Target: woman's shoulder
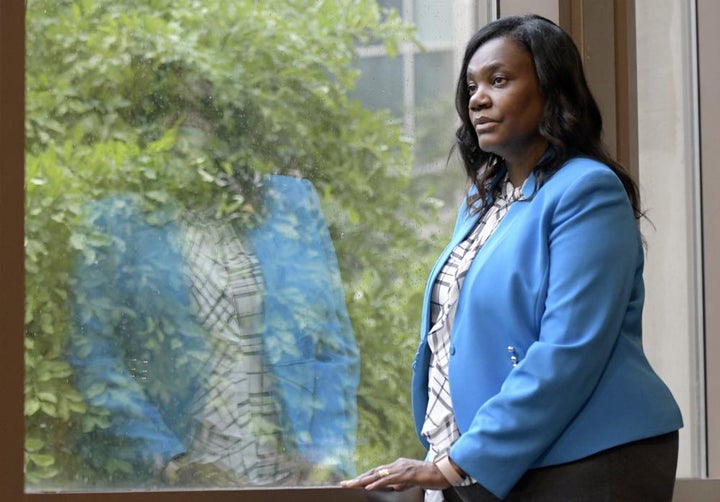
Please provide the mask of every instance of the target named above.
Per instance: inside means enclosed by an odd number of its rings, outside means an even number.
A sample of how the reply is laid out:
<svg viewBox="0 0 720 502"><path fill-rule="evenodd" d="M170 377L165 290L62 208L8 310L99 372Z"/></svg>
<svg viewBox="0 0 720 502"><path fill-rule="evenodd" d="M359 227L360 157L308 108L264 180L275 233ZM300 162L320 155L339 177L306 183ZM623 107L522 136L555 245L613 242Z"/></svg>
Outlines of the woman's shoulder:
<svg viewBox="0 0 720 502"><path fill-rule="evenodd" d="M582 177L587 177L591 179L595 177L601 177L614 174L610 166L594 158L583 156L576 156L570 158L560 167L556 173L557 178L561 180L570 181Z"/></svg>
<svg viewBox="0 0 720 502"><path fill-rule="evenodd" d="M621 207L624 215L628 216L628 221L635 221L629 198L620 178L610 166L600 161L586 157L575 157L570 159L557 171L550 177L543 182L537 192L537 199L543 206L551 210L553 214L561 214L565 212L589 211L593 208L604 208L603 211Z"/></svg>
<svg viewBox="0 0 720 502"><path fill-rule="evenodd" d="M557 191L562 192L569 189L584 190L609 190L613 191L618 190L625 192L620 178L615 173L610 166L598 160L588 157L577 156L569 159L544 183L549 191Z"/></svg>

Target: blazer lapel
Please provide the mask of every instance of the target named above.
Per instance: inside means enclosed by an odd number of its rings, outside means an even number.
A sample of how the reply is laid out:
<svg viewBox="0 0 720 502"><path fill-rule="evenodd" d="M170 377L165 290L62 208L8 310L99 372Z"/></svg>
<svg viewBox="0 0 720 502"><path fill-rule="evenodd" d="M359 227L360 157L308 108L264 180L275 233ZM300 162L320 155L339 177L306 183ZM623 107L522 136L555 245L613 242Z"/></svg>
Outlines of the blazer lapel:
<svg viewBox="0 0 720 502"><path fill-rule="evenodd" d="M500 222L495 230L478 252L471 267L477 269L483 266L498 245L504 238L517 219L518 215L524 211L528 207L522 207L518 204L527 205L531 203L528 199L531 199L535 194L535 177L533 171L525 181L522 186L523 200L512 203L508 209L507 213Z"/></svg>

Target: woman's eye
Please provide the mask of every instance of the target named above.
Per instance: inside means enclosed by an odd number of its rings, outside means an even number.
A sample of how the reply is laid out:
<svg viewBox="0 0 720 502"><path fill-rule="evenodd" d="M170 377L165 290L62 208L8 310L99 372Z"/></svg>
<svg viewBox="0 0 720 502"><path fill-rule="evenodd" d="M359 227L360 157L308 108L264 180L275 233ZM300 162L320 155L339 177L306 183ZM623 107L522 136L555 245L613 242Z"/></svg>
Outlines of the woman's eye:
<svg viewBox="0 0 720 502"><path fill-rule="evenodd" d="M467 85L467 90L469 95L472 96L475 92L477 89L477 85L472 83Z"/></svg>
<svg viewBox="0 0 720 502"><path fill-rule="evenodd" d="M492 85L495 86L502 85L506 82L506 78L501 76L496 76L492 78Z"/></svg>

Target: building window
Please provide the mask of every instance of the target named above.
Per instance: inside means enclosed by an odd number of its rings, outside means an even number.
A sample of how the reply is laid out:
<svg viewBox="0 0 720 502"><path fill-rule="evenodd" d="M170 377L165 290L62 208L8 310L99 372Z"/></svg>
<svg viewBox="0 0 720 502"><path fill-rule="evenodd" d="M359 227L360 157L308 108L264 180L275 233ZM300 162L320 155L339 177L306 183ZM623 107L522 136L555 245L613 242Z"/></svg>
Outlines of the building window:
<svg viewBox="0 0 720 502"><path fill-rule="evenodd" d="M36 0L27 7L26 177L25 480L28 492L327 486L392 456L422 456L411 422L408 389L422 286L460 197L462 172L446 161L454 130L453 96L459 43L468 37L457 2L300 1L287 3L163 1L150 4ZM393 423L393 440L389 442L384 424Z"/></svg>

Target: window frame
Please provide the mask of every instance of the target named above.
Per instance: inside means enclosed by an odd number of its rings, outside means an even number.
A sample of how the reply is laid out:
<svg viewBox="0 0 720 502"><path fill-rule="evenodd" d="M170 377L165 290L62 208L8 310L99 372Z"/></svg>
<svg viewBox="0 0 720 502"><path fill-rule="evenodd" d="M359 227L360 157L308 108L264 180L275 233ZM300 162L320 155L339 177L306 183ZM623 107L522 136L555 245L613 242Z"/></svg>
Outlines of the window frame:
<svg viewBox="0 0 720 502"><path fill-rule="evenodd" d="M4 386L5 403L0 412L0 420L4 425L0 435L0 485L9 500L54 500L63 501L96 500L99 492L25 493L23 469L24 419L23 363L24 347L24 170L25 15L26 2L9 0L0 2L0 150L4 153L0 168L0 277L2 281L0 296L0 379ZM103 492L103 501L187 501L204 500L211 492L213 500L302 501L331 501L340 498L349 501L380 500L382 496L330 487L311 488L281 488L240 490L128 492ZM713 419L720 414L717 395L708 389L707 399L714 407L707 417L710 428L709 448L710 476L718 476L720 453L720 429ZM717 275L717 259L710 260L710 250L717 247L717 231L706 221L704 230L712 232L713 240L705 242L706 266L710 261L716 268L704 270L706 285ZM478 19L483 5L494 18L498 8L498 0L468 1ZM717 336L709 340L706 356L709 361L720 347ZM717 296L717 289L712 289L703 300L707 308ZM625 28L631 41L635 33L634 19L629 19ZM717 317L712 317L705 327L709 334L718 326ZM568 16L569 0L559 0L562 15ZM706 140L703 145L704 160L709 157L711 142ZM710 0L697 0L700 10L709 8ZM711 187L709 183L702 187L708 204ZM700 68L713 57L708 53L699 63ZM701 75L701 85L708 85L708 74ZM637 124L631 124L630 134L637 134ZM637 153L630 148L628 156L632 159ZM709 164L703 172L707 176L711 175ZM706 382L713 383L709 371ZM705 39L701 38L699 42L701 50ZM702 17L697 16L703 29ZM707 214L715 214L706 207Z"/></svg>
<svg viewBox="0 0 720 502"><path fill-rule="evenodd" d="M23 238L24 160L24 2L0 2L0 67L2 71L0 81L0 149L4 152L0 173L0 267L3 286L0 290L0 352L4 364L0 364L0 381L4 382L6 403L0 412L0 419L6 426L0 436L0 484L13 500L18 500L24 490L23 462L24 424L23 359L24 259Z"/></svg>

